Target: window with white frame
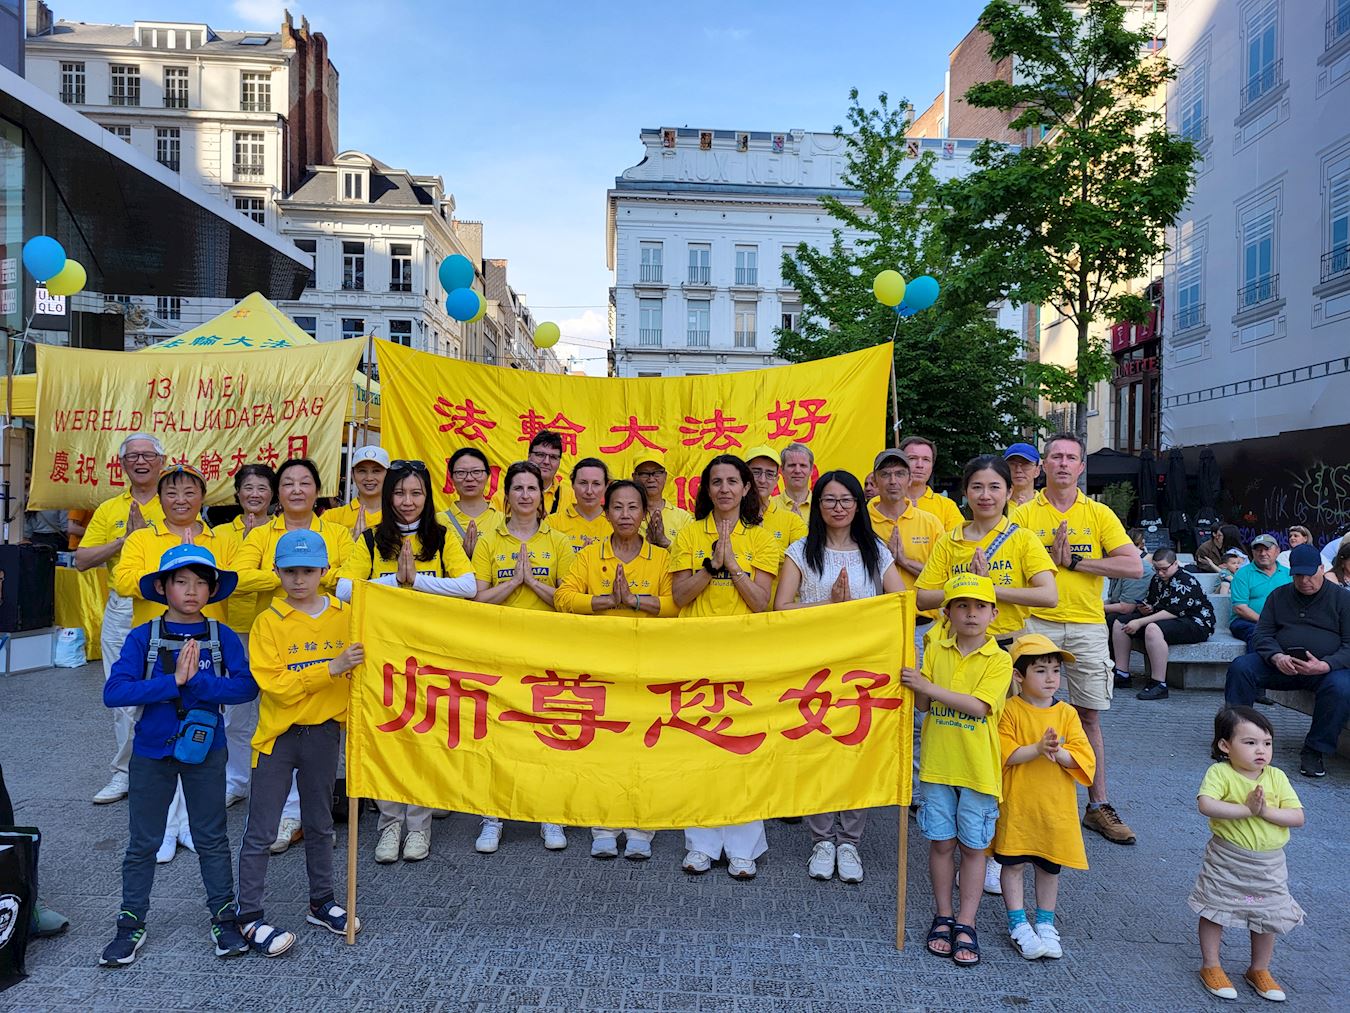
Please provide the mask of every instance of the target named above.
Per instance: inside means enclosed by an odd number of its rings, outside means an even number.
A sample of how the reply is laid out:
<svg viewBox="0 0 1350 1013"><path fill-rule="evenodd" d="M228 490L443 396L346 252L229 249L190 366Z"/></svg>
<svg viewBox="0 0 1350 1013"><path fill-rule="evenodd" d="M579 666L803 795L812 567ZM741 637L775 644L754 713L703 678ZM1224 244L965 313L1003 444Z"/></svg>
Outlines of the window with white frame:
<svg viewBox="0 0 1350 1013"><path fill-rule="evenodd" d="M1343 39L1350 36L1350 0L1330 0L1325 42L1327 50L1336 45Z"/></svg>
<svg viewBox="0 0 1350 1013"><path fill-rule="evenodd" d="M657 347L661 346L662 342L663 316L663 299L639 299L639 345Z"/></svg>
<svg viewBox="0 0 1350 1013"><path fill-rule="evenodd" d="M1176 331L1183 332L1202 326L1205 322L1204 285L1204 270L1207 230L1203 227L1185 226L1183 230L1184 240L1179 244L1176 277Z"/></svg>
<svg viewBox="0 0 1350 1013"><path fill-rule="evenodd" d="M799 265L798 252L798 248L796 244L782 246L780 264L785 260L790 260L794 265ZM784 271L782 282L782 287L786 288L792 286Z"/></svg>
<svg viewBox="0 0 1350 1013"><path fill-rule="evenodd" d="M1182 76L1179 89L1179 111L1180 133L1183 138L1200 143L1208 137L1208 127L1206 113L1206 97L1208 70L1208 59L1202 59L1187 67Z"/></svg>
<svg viewBox="0 0 1350 1013"><path fill-rule="evenodd" d="M1244 24L1245 72L1241 103L1244 108L1273 91L1282 81L1282 70L1279 55L1279 0L1263 0L1251 5L1247 10Z"/></svg>
<svg viewBox="0 0 1350 1013"><path fill-rule="evenodd" d="M796 331L800 322L802 310L800 304L784 303L781 308L781 326L784 331Z"/></svg>
<svg viewBox="0 0 1350 1013"><path fill-rule="evenodd" d="M110 83L109 104L117 106L140 106L140 69L138 65L122 64L111 64L110 69Z"/></svg>
<svg viewBox="0 0 1350 1013"><path fill-rule="evenodd" d="M692 284L705 285L710 284L711 246L706 244L690 244L688 248L688 282Z"/></svg>
<svg viewBox="0 0 1350 1013"><path fill-rule="evenodd" d="M305 333L317 340L317 317L313 316L294 316L292 318L295 324Z"/></svg>
<svg viewBox="0 0 1350 1013"><path fill-rule="evenodd" d="M261 132L234 132L234 178L253 178L265 176L265 135Z"/></svg>
<svg viewBox="0 0 1350 1013"><path fill-rule="evenodd" d="M342 176L342 200L365 202L364 189L365 171L343 171Z"/></svg>
<svg viewBox="0 0 1350 1013"><path fill-rule="evenodd" d="M317 252L317 241L310 239L295 239L294 244L300 251L310 254L314 259L314 271L306 278L305 289L315 289L318 269Z"/></svg>
<svg viewBox="0 0 1350 1013"><path fill-rule="evenodd" d="M708 347L710 336L710 300L687 300L687 345L691 347Z"/></svg>
<svg viewBox="0 0 1350 1013"><path fill-rule="evenodd" d="M365 336L365 322L363 318L342 318L341 323L341 336L343 340L357 338Z"/></svg>
<svg viewBox="0 0 1350 1013"><path fill-rule="evenodd" d="M84 104L86 100L86 89L85 64L81 62L62 62L60 66L61 70L61 85L60 98L62 102L69 104Z"/></svg>
<svg viewBox="0 0 1350 1013"><path fill-rule="evenodd" d="M182 312L182 299L178 297L156 297L156 316L165 321L176 321L181 320Z"/></svg>
<svg viewBox="0 0 1350 1013"><path fill-rule="evenodd" d="M266 225L266 205L265 198L259 197L242 197L236 196L234 200L235 209L260 225Z"/></svg>
<svg viewBox="0 0 1350 1013"><path fill-rule="evenodd" d="M156 158L159 163L175 171L179 171L181 162L181 134L179 128L171 128L157 127L155 131L156 139Z"/></svg>
<svg viewBox="0 0 1350 1013"><path fill-rule="evenodd" d="M736 302L734 306L734 346L742 348L755 348L757 331L757 307L755 303L749 302Z"/></svg>
<svg viewBox="0 0 1350 1013"><path fill-rule="evenodd" d="M244 71L241 74L241 111L256 112L271 112L270 89L271 80L269 73Z"/></svg>
<svg viewBox="0 0 1350 1013"><path fill-rule="evenodd" d="M365 243L360 241L344 241L342 245L343 251L343 277L342 286L343 290L358 291L364 291L364 277Z"/></svg>
<svg viewBox="0 0 1350 1013"><path fill-rule="evenodd" d="M409 319L391 319L389 323L389 340L408 348L412 348L412 330L413 322Z"/></svg>
<svg viewBox="0 0 1350 1013"><path fill-rule="evenodd" d="M391 263L390 292L412 292L412 244L396 243L390 244Z"/></svg>
<svg viewBox="0 0 1350 1013"><path fill-rule="evenodd" d="M188 108L189 100L189 73L186 67L171 67L164 67L163 74L164 107L169 108Z"/></svg>
<svg viewBox="0 0 1350 1013"><path fill-rule="evenodd" d="M118 138L130 143L132 139L132 131L130 125L122 124L105 124L104 128Z"/></svg>
<svg viewBox="0 0 1350 1013"><path fill-rule="evenodd" d="M1324 218L1327 223L1327 248L1321 259L1320 281L1325 282L1350 277L1350 150L1343 149L1339 154L1331 157L1326 163L1325 176Z"/></svg>
<svg viewBox="0 0 1350 1013"><path fill-rule="evenodd" d="M758 285L757 266L757 260L758 252L757 247L748 245L736 245L735 250L735 281L736 285L753 286Z"/></svg>
<svg viewBox="0 0 1350 1013"><path fill-rule="evenodd" d="M663 281L663 244L659 242L649 242L645 241L640 243L640 282L659 283Z"/></svg>
<svg viewBox="0 0 1350 1013"><path fill-rule="evenodd" d="M1274 189L1248 202L1239 211L1239 257L1240 277L1238 295L1238 311L1252 309L1275 301L1278 297L1278 239L1279 193Z"/></svg>

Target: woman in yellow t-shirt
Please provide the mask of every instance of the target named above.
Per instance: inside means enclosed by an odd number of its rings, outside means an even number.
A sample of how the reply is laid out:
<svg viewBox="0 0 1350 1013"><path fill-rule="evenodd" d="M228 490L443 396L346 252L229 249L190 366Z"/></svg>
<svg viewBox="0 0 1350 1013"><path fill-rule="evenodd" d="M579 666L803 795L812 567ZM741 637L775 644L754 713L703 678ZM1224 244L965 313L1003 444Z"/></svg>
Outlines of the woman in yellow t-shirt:
<svg viewBox="0 0 1350 1013"><path fill-rule="evenodd" d="M1011 490L1011 472L1002 457L990 455L973 458L963 470L962 487L973 518L939 538L914 586L919 610L938 608L942 603L944 584L955 574L967 571L992 578L999 612L988 632L1004 647L1020 632L1030 608L1053 608L1058 600L1054 565L1035 532L1013 525L1004 514Z"/></svg>
<svg viewBox="0 0 1350 1013"><path fill-rule="evenodd" d="M558 586L573 564L574 556L568 536L552 529L544 518L543 482L538 467L529 461L515 462L507 469L505 480L507 513L495 529L481 533L474 554L478 601L510 607L553 610ZM474 849L485 855L497 851L502 833L502 820L484 815ZM564 826L545 822L540 828L546 849L559 851L567 846Z"/></svg>
<svg viewBox="0 0 1350 1013"><path fill-rule="evenodd" d="M602 539L612 532L605 513L604 498L609 479L608 467L599 458L587 457L577 462L571 473L571 487L573 491L573 501L560 508L550 518L553 528L566 534L570 539L574 553L578 553L589 544Z"/></svg>
<svg viewBox="0 0 1350 1013"><path fill-rule="evenodd" d="M693 521L680 530L671 546L669 567L673 575L673 595L681 617L734 616L766 611L770 603L770 591L779 568L780 551L772 535L763 526L761 508L748 464L732 454L713 457L701 474ZM687 853L682 866L687 873L706 873L715 859L726 853L732 878L749 879L757 874L755 860L768 849L762 820L745 824L710 828L690 828L685 831Z"/></svg>
<svg viewBox="0 0 1350 1013"><path fill-rule="evenodd" d="M456 497L442 515L447 525L459 538L466 555L472 560L479 537L483 532L495 528L502 518L502 512L489 497L491 466L485 454L475 447L462 447L452 454L448 466Z"/></svg>

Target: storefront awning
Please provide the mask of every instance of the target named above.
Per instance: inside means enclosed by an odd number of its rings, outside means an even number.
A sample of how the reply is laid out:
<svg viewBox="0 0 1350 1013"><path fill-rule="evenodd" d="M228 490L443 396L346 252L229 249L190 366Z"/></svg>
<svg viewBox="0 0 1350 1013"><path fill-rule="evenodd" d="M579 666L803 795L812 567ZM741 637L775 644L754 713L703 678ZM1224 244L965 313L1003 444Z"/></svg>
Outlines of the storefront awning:
<svg viewBox="0 0 1350 1013"><path fill-rule="evenodd" d="M7 69L0 68L0 115L21 127L29 137L28 156L39 158L93 263L86 263L92 287L105 292L197 298L241 298L256 290L273 299L298 299L310 270L310 256L228 206L220 196L209 194Z"/></svg>

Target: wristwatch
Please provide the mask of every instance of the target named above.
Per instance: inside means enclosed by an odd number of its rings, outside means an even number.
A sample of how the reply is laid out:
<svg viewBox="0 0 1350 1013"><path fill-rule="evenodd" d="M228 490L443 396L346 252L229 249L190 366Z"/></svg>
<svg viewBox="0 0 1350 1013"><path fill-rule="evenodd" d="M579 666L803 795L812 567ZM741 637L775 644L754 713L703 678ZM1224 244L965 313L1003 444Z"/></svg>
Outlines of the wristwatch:
<svg viewBox="0 0 1350 1013"><path fill-rule="evenodd" d="M1076 553L1072 553L1068 567L1070 571L1076 570L1079 564L1084 558L1082 555Z"/></svg>

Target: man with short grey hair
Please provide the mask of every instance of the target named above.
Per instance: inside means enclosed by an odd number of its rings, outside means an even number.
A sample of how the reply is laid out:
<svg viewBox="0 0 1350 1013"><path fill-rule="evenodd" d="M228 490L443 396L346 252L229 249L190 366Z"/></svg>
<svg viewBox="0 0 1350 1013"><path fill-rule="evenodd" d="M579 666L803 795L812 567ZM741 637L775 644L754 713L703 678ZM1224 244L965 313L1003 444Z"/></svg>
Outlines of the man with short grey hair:
<svg viewBox="0 0 1350 1013"><path fill-rule="evenodd" d="M124 487L125 491L102 503L93 513L75 556L75 567L82 571L106 565L110 571L116 567L123 545L130 534L150 524L163 524L164 516L157 494L158 480L165 461L164 449L157 437L144 433L134 433L123 440L117 458L118 465L109 476L109 487ZM128 770L134 726L134 708L112 708L117 747L112 763L112 779L93 798L94 804L107 804L126 798L128 790ZM133 601L110 589L103 617L100 645L106 681L131 629Z"/></svg>
<svg viewBox="0 0 1350 1013"><path fill-rule="evenodd" d="M801 443L793 443L781 451L781 473L784 489L775 499L780 508L796 513L804 521L809 520L814 455L809 447Z"/></svg>

